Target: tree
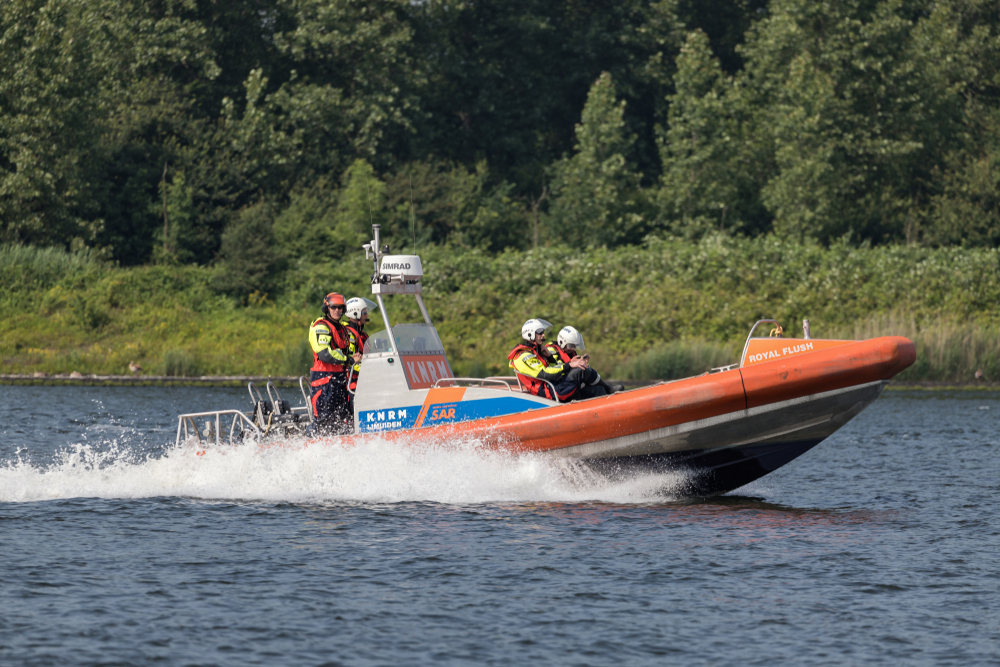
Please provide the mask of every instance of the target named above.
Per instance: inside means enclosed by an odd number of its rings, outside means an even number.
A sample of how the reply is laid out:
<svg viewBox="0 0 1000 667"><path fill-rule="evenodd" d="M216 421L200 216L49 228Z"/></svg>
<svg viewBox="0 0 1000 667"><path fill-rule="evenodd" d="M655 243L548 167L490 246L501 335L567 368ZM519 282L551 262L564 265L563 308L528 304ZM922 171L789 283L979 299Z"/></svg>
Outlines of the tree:
<svg viewBox="0 0 1000 667"><path fill-rule="evenodd" d="M828 240L848 233L878 242L901 238L908 222L928 203L933 168L940 163L961 126L961 98L953 84L955 72L944 73L934 61L946 55L938 51L924 52L914 40L914 33L933 11L896 0L852 0L830 4L793 0L772 1L769 16L755 24L740 52L748 64L738 80L754 110L750 133L764 136L773 152L774 170L761 190L762 200L774 216L774 230L783 235Z"/></svg>
<svg viewBox="0 0 1000 667"><path fill-rule="evenodd" d="M252 177L272 192L287 191L301 180L309 180L332 171L338 174L357 158L371 163L390 160L398 135L412 130L412 116L418 112L417 91L424 77L413 54L412 31L406 19L406 0L382 0L363 2L356 0L282 0L278 3L288 25L273 38L280 57L271 62L270 73L259 67L251 72L246 82L246 103L242 110L233 97L224 101L225 118Z"/></svg>
<svg viewBox="0 0 1000 667"><path fill-rule="evenodd" d="M951 142L948 151L932 172L930 205L921 211L924 215L915 216L916 224L907 229L906 240L912 242L919 240L935 245L1000 246L1000 13L994 0L959 0L951 3L939 5L918 27L914 35L915 48L926 55L927 74L943 81L938 87L948 87L961 95L964 101L961 130Z"/></svg>
<svg viewBox="0 0 1000 667"><path fill-rule="evenodd" d="M90 242L102 226L93 205L93 180L88 156L95 152L98 141L88 122L96 113L100 74L93 62L89 36L78 29L85 9L66 2L49 2L45 0L14 0L0 4L0 238L6 241L67 245L76 238Z"/></svg>
<svg viewBox="0 0 1000 667"><path fill-rule="evenodd" d="M499 0L435 0L409 3L417 51L427 60L428 84L421 92L421 114L409 150L410 160L423 159L430 154L471 167L484 158L497 179L513 183L520 195L542 191L545 168L573 147L573 129L593 81L603 72L610 72L629 108L625 119L630 132L637 136L634 161L653 180L659 167L653 130L658 117L665 113L665 91L669 88L681 32L674 0L644 0L552 2L548 0L526 0L516 3Z"/></svg>
<svg viewBox="0 0 1000 667"><path fill-rule="evenodd" d="M979 147L951 154L942 173L938 175L941 190L932 197L928 213L922 227L924 241L933 245L950 245L1000 247L1000 111L994 110L991 118L986 119L987 127L976 134L984 141Z"/></svg>
<svg viewBox="0 0 1000 667"><path fill-rule="evenodd" d="M744 42L745 35L753 22L767 16L769 4L767 0L679 0L677 10L677 15L688 31L702 31L708 39L711 50L718 59L723 72L729 75L734 75L743 68L743 60L738 51L738 47Z"/></svg>
<svg viewBox="0 0 1000 667"><path fill-rule="evenodd" d="M736 154L738 150L738 127L732 105L731 82L722 72L718 62L712 55L707 38L700 30L690 33L677 59L677 72L674 79L675 91L670 100L667 130L663 134L661 157L663 165L663 186L659 194L662 209L673 231L688 236L696 236L713 229L724 229L728 218L730 228L739 224L738 182L740 178L736 164Z"/></svg>
<svg viewBox="0 0 1000 667"><path fill-rule="evenodd" d="M160 137L150 140L163 127L178 124L189 110L179 78L210 79L218 72L204 39L205 31L183 15L191 9L192 0L94 0L84 3L67 0L11 0L0 5L0 235L31 243L68 245L74 239L109 248L118 260L135 253L148 257L157 220L148 213L162 169Z"/></svg>
<svg viewBox="0 0 1000 667"><path fill-rule="evenodd" d="M496 183L484 159L471 170L460 164L431 159L408 163L387 178L386 202L389 233L409 244L411 237L420 243L450 243L467 247L483 247L493 251L501 251L508 247L526 247L529 242L525 207L513 194L514 186L506 181ZM411 203L415 230L411 235Z"/></svg>
<svg viewBox="0 0 1000 667"><path fill-rule="evenodd" d="M285 258L276 246L273 228L273 208L265 203L259 203L241 211L222 235L219 270L212 278L213 289L244 299L255 292L261 295L273 294L286 263Z"/></svg>
<svg viewBox="0 0 1000 667"><path fill-rule="evenodd" d="M371 222L385 223L385 184L375 176L373 167L359 158L342 174L340 188L330 189L325 179L318 180L309 188L292 195L290 205L276 217L275 228L278 242L288 256L310 262L337 261L346 255L357 252L371 237Z"/></svg>
<svg viewBox="0 0 1000 667"><path fill-rule="evenodd" d="M559 161L552 168L552 184L553 202L549 210L548 224L550 237L558 242L577 246L596 245L616 245L638 241L646 230L647 205L640 184L640 175L631 168L627 158L632 152L634 137L626 132L624 119L625 101L617 102L614 83L610 74L604 73L593 84L582 113L582 123L577 125L575 154Z"/></svg>

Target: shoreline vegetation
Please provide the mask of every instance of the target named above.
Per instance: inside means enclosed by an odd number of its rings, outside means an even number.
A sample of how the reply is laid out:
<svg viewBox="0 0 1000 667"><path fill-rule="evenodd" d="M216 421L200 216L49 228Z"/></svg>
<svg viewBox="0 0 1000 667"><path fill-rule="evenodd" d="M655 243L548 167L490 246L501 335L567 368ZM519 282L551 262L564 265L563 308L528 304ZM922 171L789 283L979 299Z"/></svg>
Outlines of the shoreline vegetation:
<svg viewBox="0 0 1000 667"><path fill-rule="evenodd" d="M918 362L899 376L900 382L1000 382L1000 12L984 0L874 1L739 0L504 3L388 0L215 0L211 3L135 0L6 0L0 4L0 374L128 374L130 365L161 376L299 375L311 365L305 332L326 292L366 296L371 268L359 251L376 222L393 251L419 253L426 269L425 299L457 375L482 376L507 372L507 356L525 319L537 317L582 330L596 368L608 379L644 381L694 375L736 361L749 328L757 319L776 318L796 338L806 317L816 338L859 338L898 333L916 341ZM389 299L394 322L421 321L415 305Z"/></svg>
<svg viewBox="0 0 1000 667"><path fill-rule="evenodd" d="M748 239L713 234L699 241L648 237L642 246L578 250L550 248L496 254L444 246L418 248L425 265L425 298L457 376L506 374L506 357L525 319L539 316L557 325L572 324L583 331L597 368L605 377L635 381L667 380L694 375L737 361L750 326L759 318L777 318L792 337L801 338L801 319L810 318L813 338L868 338L880 335L906 335L917 344L917 363L898 377L898 384L935 383L945 386L989 384L1000 380L1000 253L995 249L930 248L793 242L770 236ZM130 362L143 366L143 373L181 378L219 375L290 376L306 373L312 359L304 335L323 294L334 289L351 296L365 295L371 264L353 255L335 264L290 266L273 294L253 294L241 301L213 288L221 267L161 265L122 267L101 260L92 252L4 244L0 252L0 374L126 375ZM420 318L413 305L388 300L396 323ZM370 330L383 326L376 313Z"/></svg>

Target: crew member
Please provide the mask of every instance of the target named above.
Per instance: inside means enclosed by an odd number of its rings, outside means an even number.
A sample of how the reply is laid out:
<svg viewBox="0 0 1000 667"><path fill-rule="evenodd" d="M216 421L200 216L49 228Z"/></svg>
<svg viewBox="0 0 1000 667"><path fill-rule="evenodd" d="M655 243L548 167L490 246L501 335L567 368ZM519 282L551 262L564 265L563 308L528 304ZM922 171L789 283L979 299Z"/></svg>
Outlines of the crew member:
<svg viewBox="0 0 1000 667"><path fill-rule="evenodd" d="M346 307L344 297L338 293L330 293L324 298L322 306L323 316L312 323L309 330L309 340L314 358L314 364L310 370L311 400L314 420L313 429L320 434L346 433L352 431L353 417L349 410L346 382L347 378L349 339L348 331L340 322Z"/></svg>
<svg viewBox="0 0 1000 667"><path fill-rule="evenodd" d="M361 360L364 353L365 344L369 336L365 331L365 326L369 321L369 311L375 308L376 304L361 297L355 297L346 302L346 316L348 320L345 325L349 338L348 353L354 361L353 372L349 373L349 381L348 385L349 399L353 408L353 394L356 390L359 375L361 368Z"/></svg>
<svg viewBox="0 0 1000 667"><path fill-rule="evenodd" d="M598 374L587 366L587 361L580 357L574 357L566 362L552 356L545 348L545 334L553 325L543 320L533 319L527 321L522 327L522 337L524 341L514 348L508 356L510 366L522 379L530 393L563 402L605 395L605 389L596 383L601 379Z"/></svg>
<svg viewBox="0 0 1000 667"><path fill-rule="evenodd" d="M559 332L556 342L549 342L545 347L546 352L554 359L568 364L573 358L581 358L579 353L585 353L585 343L582 335L575 327L565 326ZM597 384L604 388L606 394L613 394L620 386L613 388L598 376ZM582 358L586 364L585 368L589 368L589 354L583 354Z"/></svg>

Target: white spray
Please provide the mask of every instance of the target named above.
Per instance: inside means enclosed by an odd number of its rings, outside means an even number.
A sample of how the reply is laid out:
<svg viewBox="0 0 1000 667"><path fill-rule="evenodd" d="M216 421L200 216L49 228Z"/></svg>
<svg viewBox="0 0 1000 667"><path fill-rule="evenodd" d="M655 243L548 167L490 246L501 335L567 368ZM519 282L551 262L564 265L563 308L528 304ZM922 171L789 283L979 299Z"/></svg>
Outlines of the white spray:
<svg viewBox="0 0 1000 667"><path fill-rule="evenodd" d="M36 466L19 454L18 459L0 463L0 502L26 502L77 497L120 498L177 497L218 500L321 503L332 502L382 503L424 501L460 504L473 503L551 501L571 502L598 501L621 503L663 502L686 483L683 475L645 475L618 482L606 481L538 456L518 456L488 449L473 441L434 446L418 443L409 444L373 437L353 446L324 442L297 440L270 446L253 444L205 449L182 445L155 456L135 451L127 445L78 445L64 451L48 466Z"/></svg>

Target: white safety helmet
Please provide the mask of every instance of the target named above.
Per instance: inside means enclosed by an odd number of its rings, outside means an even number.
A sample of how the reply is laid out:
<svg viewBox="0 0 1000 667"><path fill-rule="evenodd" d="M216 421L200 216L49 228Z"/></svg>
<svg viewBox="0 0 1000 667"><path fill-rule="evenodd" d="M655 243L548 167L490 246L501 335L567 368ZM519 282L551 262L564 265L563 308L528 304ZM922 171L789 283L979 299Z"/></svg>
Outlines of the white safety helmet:
<svg viewBox="0 0 1000 667"><path fill-rule="evenodd" d="M346 314L350 319L359 320L364 311L372 312L377 307L376 303L362 297L356 297L349 299L346 303Z"/></svg>
<svg viewBox="0 0 1000 667"><path fill-rule="evenodd" d="M524 323L521 330L521 334L523 339L530 342L535 342L537 335L545 332L552 328L552 324L544 320L538 319L530 319Z"/></svg>
<svg viewBox="0 0 1000 667"><path fill-rule="evenodd" d="M565 326L559 332L557 339L557 343L560 348L567 349L573 349L579 351L585 351L585 344L583 336L578 330L571 326Z"/></svg>

